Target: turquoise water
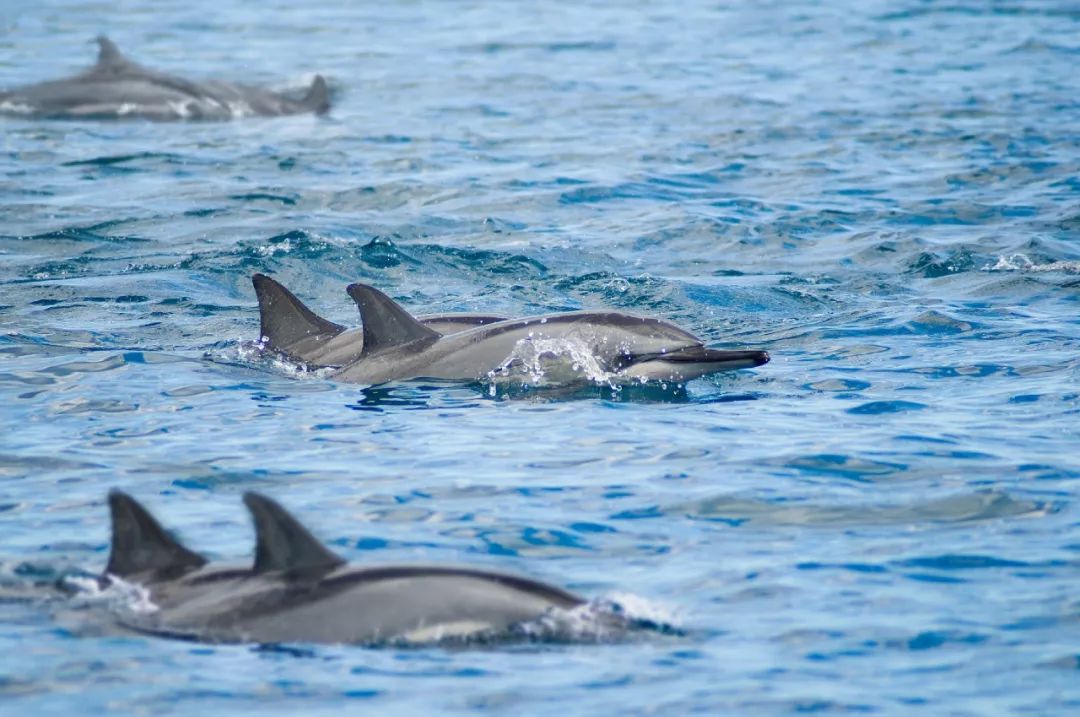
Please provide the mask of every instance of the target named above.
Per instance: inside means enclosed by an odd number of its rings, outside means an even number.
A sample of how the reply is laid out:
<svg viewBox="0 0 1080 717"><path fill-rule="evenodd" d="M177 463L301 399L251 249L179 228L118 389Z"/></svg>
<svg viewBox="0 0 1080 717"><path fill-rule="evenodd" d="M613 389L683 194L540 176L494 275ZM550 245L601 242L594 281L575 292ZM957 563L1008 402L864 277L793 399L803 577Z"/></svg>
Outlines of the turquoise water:
<svg viewBox="0 0 1080 717"><path fill-rule="evenodd" d="M389 714L788 714L796 712L1061 715L1080 709L1080 100L1080 12L1069 2L731 3L387 3L388 7L266 2L235 8L195 0L119 7L91 2L7 3L0 12L0 88L68 74L93 61L92 37L105 31L134 59L164 71L287 87L325 73L336 92L331 115L210 124L84 123L0 119L0 707L15 714L272 712L318 714L367 709ZM55 597L40 585L103 569L109 537L104 493L114 486L140 497L193 547L221 560L250 556L253 538L239 496L252 488L277 497L350 561L468 563L543 579L679 629L604 645L581 640L472 650L214 646L116 634L93 601ZM418 311L479 311L517 315L588 307L666 317L721 347L768 349L771 364L666 390L518 391L416 381L371 388L329 382L258 354L253 272L272 274L333 321L358 322L344 285L365 279Z"/></svg>

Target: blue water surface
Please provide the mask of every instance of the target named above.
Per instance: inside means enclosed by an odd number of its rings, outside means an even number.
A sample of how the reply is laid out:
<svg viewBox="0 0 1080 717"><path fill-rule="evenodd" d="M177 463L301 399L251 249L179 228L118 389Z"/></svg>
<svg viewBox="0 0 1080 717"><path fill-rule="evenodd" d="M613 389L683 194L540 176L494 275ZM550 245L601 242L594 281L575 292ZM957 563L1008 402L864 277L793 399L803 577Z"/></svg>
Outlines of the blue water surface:
<svg viewBox="0 0 1080 717"><path fill-rule="evenodd" d="M183 75L289 88L325 73L336 93L331 115L200 123L0 121L0 710L7 714L343 714L718 714L873 713L1066 715L1080 710L1080 13L1068 0L843 2L205 2L13 1L0 8L0 88L57 77L90 65L101 32L142 64ZM252 488L278 497L351 562L461 562L540 578L677 628L610 644L572 641L476 649L216 646L113 633L82 603L41 596L39 587L69 573L101 571L109 548L105 491L116 486L141 498L192 547L220 560L249 557L253 535L239 495ZM335 322L359 323L344 285L367 280L417 311L543 312L602 307L667 318L720 347L768 349L770 365L659 390L508 391L504 387L406 382L371 388L310 376L252 350L259 320L249 275L270 273Z"/></svg>

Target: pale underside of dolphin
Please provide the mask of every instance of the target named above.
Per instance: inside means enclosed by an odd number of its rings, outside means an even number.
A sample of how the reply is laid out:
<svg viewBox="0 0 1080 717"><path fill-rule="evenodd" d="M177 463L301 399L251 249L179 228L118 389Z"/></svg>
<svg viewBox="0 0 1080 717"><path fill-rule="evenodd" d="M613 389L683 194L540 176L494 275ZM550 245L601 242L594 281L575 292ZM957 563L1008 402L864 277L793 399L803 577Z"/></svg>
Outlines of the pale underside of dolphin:
<svg viewBox="0 0 1080 717"><path fill-rule="evenodd" d="M612 380L682 382L721 371L759 366L769 361L768 353L760 350L719 350L705 347L700 339L666 321L614 312L573 312L506 320L477 315L461 315L455 324L453 316L415 317L375 287L357 283L346 288L361 313L362 329L350 331L318 317L278 283L257 273L253 279L260 302L262 337L274 348L295 357L308 356L316 364L341 366L330 376L342 381L370 384L413 378L429 378L472 381L483 380L512 369L523 346L530 345L541 355L566 349L585 351Z"/></svg>
<svg viewBox="0 0 1080 717"><path fill-rule="evenodd" d="M122 622L137 631L209 642L283 643L290 642L368 644L509 638L513 629L559 610L568 610L584 604L583 599L564 590L523 577L486 570L440 566L351 567L315 539L295 518L270 498L251 492L243 496L256 527L256 548L253 566L213 566L170 536L144 507L124 493L113 491L109 494L112 529L111 553L103 582L109 585L117 578L145 589L151 608L134 613Z"/></svg>
<svg viewBox="0 0 1080 717"><path fill-rule="evenodd" d="M329 108L329 91L324 79L317 75L303 96L293 96L243 84L212 80L196 82L144 67L125 57L111 40L101 36L97 41L100 48L98 60L90 69L70 77L33 84L0 93L0 112L33 117L70 119L103 118L139 118L153 120L225 120L249 115L272 116L327 112Z"/></svg>

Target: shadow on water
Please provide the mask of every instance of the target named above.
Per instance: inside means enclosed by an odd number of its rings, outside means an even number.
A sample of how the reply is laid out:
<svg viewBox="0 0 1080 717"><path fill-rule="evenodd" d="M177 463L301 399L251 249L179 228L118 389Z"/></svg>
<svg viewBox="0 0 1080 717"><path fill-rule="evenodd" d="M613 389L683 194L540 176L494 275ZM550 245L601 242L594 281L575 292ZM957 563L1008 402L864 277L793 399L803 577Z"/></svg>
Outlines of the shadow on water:
<svg viewBox="0 0 1080 717"><path fill-rule="evenodd" d="M600 400L615 403L663 404L697 404L753 401L762 397L756 392L725 393L714 389L702 394L694 394L681 384L637 384L621 386L599 385L588 383L537 386L520 383L448 382L442 383L415 383L407 382L358 388L358 398L355 402L346 404L348 408L359 411L383 411L389 408L420 409L444 409L448 407L467 407L481 401L499 402L508 401L546 403Z"/></svg>
<svg viewBox="0 0 1080 717"><path fill-rule="evenodd" d="M692 399L685 386L680 384L649 384L616 386L586 382L558 385L535 385L513 382L515 383L499 383L477 384L476 388L481 391L489 398L496 400L522 400L538 402L559 402L593 400L601 400L615 402L654 403L691 403Z"/></svg>
<svg viewBox="0 0 1080 717"><path fill-rule="evenodd" d="M432 402L434 387L412 386L379 385L360 388L358 392L358 401L346 404L347 408L358 411L365 411L382 412L389 408L423 409L436 407Z"/></svg>

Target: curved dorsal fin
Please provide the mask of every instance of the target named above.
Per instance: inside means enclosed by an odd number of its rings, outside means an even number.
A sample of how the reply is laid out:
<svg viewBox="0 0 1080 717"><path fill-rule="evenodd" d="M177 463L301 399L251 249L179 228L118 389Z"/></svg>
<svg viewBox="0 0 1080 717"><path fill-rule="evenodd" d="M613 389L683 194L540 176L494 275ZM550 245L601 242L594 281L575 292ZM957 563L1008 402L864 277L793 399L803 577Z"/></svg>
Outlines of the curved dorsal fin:
<svg viewBox="0 0 1080 717"><path fill-rule="evenodd" d="M168 534L150 513L140 504L128 495L118 490L111 490L108 497L112 524L111 550L106 572L120 577L124 577L144 572L154 572L161 578L203 566L207 560L186 548Z"/></svg>
<svg viewBox="0 0 1080 717"><path fill-rule="evenodd" d="M252 282L258 298L260 314L260 335L267 340L271 348L283 350L301 340L312 337L331 338L344 331L344 327L329 321L318 316L304 305L300 300L281 284L268 276L257 273L252 276Z"/></svg>
<svg viewBox="0 0 1080 717"><path fill-rule="evenodd" d="M420 340L434 341L441 337L439 333L425 326L384 293L367 284L355 283L347 287L348 293L358 306L363 326L363 349L361 355L370 354L391 347L405 344Z"/></svg>
<svg viewBox="0 0 1080 717"><path fill-rule="evenodd" d="M330 102L329 89L326 80L320 75L316 75L308 91L301 102L304 106L309 108L317 114L324 114L328 112L330 107Z"/></svg>
<svg viewBox="0 0 1080 717"><path fill-rule="evenodd" d="M246 492L243 499L254 520L256 532L256 550L253 571L259 573L274 571L329 571L345 563L342 559L328 550L302 525L280 505L268 497L252 492Z"/></svg>
<svg viewBox="0 0 1080 717"><path fill-rule="evenodd" d="M115 44L109 39L103 35L96 38L99 48L99 54L97 62L98 68L103 67L121 64L125 64L129 62L123 55Z"/></svg>

